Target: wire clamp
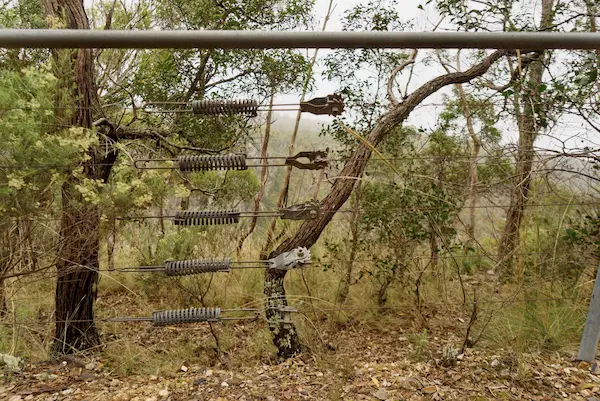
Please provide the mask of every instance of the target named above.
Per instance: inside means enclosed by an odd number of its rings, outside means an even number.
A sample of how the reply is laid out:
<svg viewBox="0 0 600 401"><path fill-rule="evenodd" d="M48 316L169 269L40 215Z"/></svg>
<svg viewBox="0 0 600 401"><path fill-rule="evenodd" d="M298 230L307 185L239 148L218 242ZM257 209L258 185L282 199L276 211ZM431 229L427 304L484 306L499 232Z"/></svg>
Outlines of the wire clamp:
<svg viewBox="0 0 600 401"><path fill-rule="evenodd" d="M323 169L328 166L329 163L327 159L327 151L304 151L296 154L297 155L291 156L286 158L285 163L288 166L292 166L297 168L301 170L319 170ZM297 159L306 158L310 161L308 162L302 162Z"/></svg>
<svg viewBox="0 0 600 401"><path fill-rule="evenodd" d="M281 215L281 219L288 220L310 220L318 218L321 214L321 209L320 204L318 200L313 200L300 204L291 206L286 208L280 209Z"/></svg>
<svg viewBox="0 0 600 401"><path fill-rule="evenodd" d="M314 98L308 101L300 102L300 112L306 112L317 115L328 115L337 116L341 114L344 110L344 104L343 99L341 94L332 94L325 97Z"/></svg>
<svg viewBox="0 0 600 401"><path fill-rule="evenodd" d="M278 312L280 316L279 318L271 319L268 320L268 323L271 328L275 328L280 327L286 328L293 327L292 313L296 313L299 311L289 306L278 306L270 308L270 309Z"/></svg>
<svg viewBox="0 0 600 401"><path fill-rule="evenodd" d="M311 259L310 250L304 247L300 247L291 251L283 253L269 260L269 269L280 270L285 270L285 271L297 268L306 268L311 263Z"/></svg>

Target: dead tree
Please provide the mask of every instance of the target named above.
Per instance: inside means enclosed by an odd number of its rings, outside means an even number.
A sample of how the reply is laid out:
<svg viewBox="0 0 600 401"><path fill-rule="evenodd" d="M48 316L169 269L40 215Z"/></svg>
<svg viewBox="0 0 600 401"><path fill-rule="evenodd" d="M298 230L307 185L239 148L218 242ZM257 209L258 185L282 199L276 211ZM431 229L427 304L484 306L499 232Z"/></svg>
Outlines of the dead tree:
<svg viewBox="0 0 600 401"><path fill-rule="evenodd" d="M319 238L323 231L332 219L335 211L339 210L349 198L355 186L355 180L362 176L372 152L369 146L362 143L355 149L333 185L330 193L322 200L322 209L329 211L317 219L304 222L294 236L280 244L269 256L269 259L298 247L305 247L310 248ZM449 73L438 77L429 81L404 98L401 103L392 99L393 108L382 116L366 138L369 143L376 147L382 142L393 128L403 123L414 109L429 96L445 86L454 84L465 83L484 74L499 58L512 54L510 51L499 50L492 53L480 62L466 71ZM299 339L294 325L287 322L285 309L288 305L285 294L284 281L286 271L268 270L265 273L265 283L264 288L266 315L269 321L274 343L277 348L279 357L287 358L299 352L301 348Z"/></svg>

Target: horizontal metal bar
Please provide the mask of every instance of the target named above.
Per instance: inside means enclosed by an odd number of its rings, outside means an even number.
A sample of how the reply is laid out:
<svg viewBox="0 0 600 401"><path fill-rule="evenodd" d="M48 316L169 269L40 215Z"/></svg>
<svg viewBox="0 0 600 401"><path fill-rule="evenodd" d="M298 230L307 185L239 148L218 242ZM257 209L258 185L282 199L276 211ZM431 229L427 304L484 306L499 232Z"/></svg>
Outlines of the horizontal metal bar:
<svg viewBox="0 0 600 401"><path fill-rule="evenodd" d="M37 29L0 29L0 47L5 48L224 48L228 49L243 48L391 48L485 48L535 50L540 49L600 49L600 33L528 32L371 32L290 32L268 31L184 31L180 30L166 31L101 30Z"/></svg>

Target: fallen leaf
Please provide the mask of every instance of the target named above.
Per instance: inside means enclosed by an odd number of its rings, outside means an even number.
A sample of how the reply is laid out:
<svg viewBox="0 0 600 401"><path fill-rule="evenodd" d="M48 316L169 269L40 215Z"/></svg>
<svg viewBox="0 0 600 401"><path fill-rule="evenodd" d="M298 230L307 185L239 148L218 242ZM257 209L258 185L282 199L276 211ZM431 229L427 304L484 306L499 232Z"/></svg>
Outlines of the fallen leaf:
<svg viewBox="0 0 600 401"><path fill-rule="evenodd" d="M426 394L432 394L437 392L437 386L427 386L422 389L422 392Z"/></svg>

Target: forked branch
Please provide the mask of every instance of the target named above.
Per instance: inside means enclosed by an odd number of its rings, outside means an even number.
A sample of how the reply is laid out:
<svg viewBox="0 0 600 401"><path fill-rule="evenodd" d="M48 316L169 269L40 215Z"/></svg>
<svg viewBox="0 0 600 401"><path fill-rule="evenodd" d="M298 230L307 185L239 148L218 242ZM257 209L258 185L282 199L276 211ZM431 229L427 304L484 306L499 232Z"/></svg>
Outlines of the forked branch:
<svg viewBox="0 0 600 401"><path fill-rule="evenodd" d="M414 64L416 57L418 53L418 49L414 49L409 59L394 69L391 74L388 80L387 85L387 90L388 96L393 107L396 107L399 103L399 102L394 94L393 87L394 89L394 83L397 75L410 65Z"/></svg>

